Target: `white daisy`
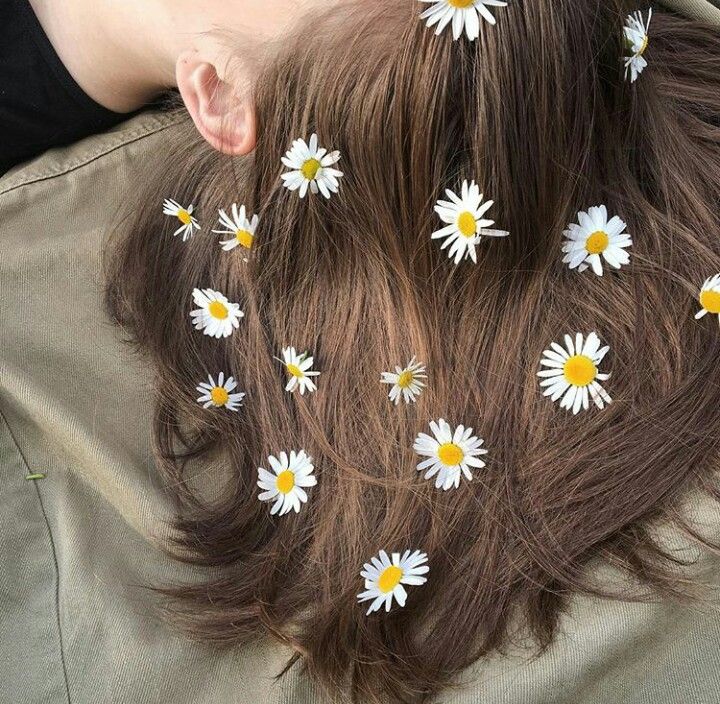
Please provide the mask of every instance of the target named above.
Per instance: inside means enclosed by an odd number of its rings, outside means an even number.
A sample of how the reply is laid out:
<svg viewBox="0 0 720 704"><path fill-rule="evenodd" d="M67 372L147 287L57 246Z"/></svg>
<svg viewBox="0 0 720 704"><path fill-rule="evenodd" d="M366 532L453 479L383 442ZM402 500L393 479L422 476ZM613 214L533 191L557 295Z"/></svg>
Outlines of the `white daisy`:
<svg viewBox="0 0 720 704"><path fill-rule="evenodd" d="M434 437L421 432L416 438L413 448L417 454L428 458L417 465L418 472L427 469L424 478L429 479L436 475L435 487L446 491L453 487L459 488L461 472L470 482L473 478L471 467L482 468L486 464L477 456L487 454L487 450L482 448L483 440L473 435L473 429L460 425L453 431L448 423L443 418L429 423Z"/></svg>
<svg viewBox="0 0 720 704"><path fill-rule="evenodd" d="M244 313L240 309L239 304L229 302L224 295L211 289L197 289L193 291L193 300L199 308L191 312L192 322L196 330L202 330L205 335L217 338L230 336L234 329L238 328L240 319L244 317Z"/></svg>
<svg viewBox="0 0 720 704"><path fill-rule="evenodd" d="M647 21L644 20L642 13L638 11L628 16L625 23L624 30L625 41L630 55L624 57L625 67L625 79L630 75L631 82L635 82L639 76L648 65L644 55L649 43L649 31L652 15L652 9L650 9L648 15Z"/></svg>
<svg viewBox="0 0 720 704"><path fill-rule="evenodd" d="M408 404L415 401L426 385L422 380L427 378L425 367L422 363L417 363L414 356L409 363L404 369L398 366L395 373L389 372L382 372L381 379L381 383L393 385L388 396L397 406L402 398Z"/></svg>
<svg viewBox="0 0 720 704"><path fill-rule="evenodd" d="M699 301L702 309L696 314L695 318L699 319L709 313L720 315L720 274L716 274L705 281L699 294Z"/></svg>
<svg viewBox="0 0 720 704"><path fill-rule="evenodd" d="M304 395L305 391L314 392L317 387L310 377L314 377L319 376L320 372L311 370L313 363L313 357L306 354L299 355L294 347L287 347L282 350L283 359L277 360L284 364L289 375L290 379L285 389L286 391L293 392L299 387L301 395Z"/></svg>
<svg viewBox="0 0 720 704"><path fill-rule="evenodd" d="M298 452L291 451L289 457L286 452L281 452L278 458L271 455L267 458L273 472L258 467L259 478L257 485L264 490L258 497L260 501L275 501L270 513L284 515L293 509L297 514L303 504L309 501L305 488L317 485L317 478L313 475L314 469L312 459L302 450Z"/></svg>
<svg viewBox="0 0 720 704"><path fill-rule="evenodd" d="M216 383L211 375L208 376L209 383L203 381L196 387L198 392L203 394L197 399L198 403L204 403L203 408L216 407L223 407L231 411L237 411L242 404L245 393L241 392L237 393L230 393L237 387L237 383L231 375L225 381L224 376L224 372L220 372Z"/></svg>
<svg viewBox="0 0 720 704"><path fill-rule="evenodd" d="M462 185L460 197L450 190L446 189L449 201L439 200L435 206L435 210L443 222L449 224L445 227L432 233L432 239L446 238L441 247L443 249L450 247L448 255L457 265L465 255L477 263L475 247L481 240L481 236L504 237L510 234L505 231L486 229L495 224L493 220L484 219L483 216L495 202L492 201L483 202L483 195L476 183L465 180Z"/></svg>
<svg viewBox="0 0 720 704"><path fill-rule="evenodd" d="M192 215L195 206L191 205L186 208L182 207L179 203L171 199L166 199L163 204L163 214L176 217L180 221L181 225L172 235L176 237L179 233L183 235L183 242L187 241L194 233L194 230L201 230L200 226L198 222Z"/></svg>
<svg viewBox="0 0 720 704"><path fill-rule="evenodd" d="M329 199L332 193L337 193L339 189L339 180L344 173L331 167L341 159L339 150L328 153L326 149L318 147L318 135L313 134L308 145L303 139L295 140L291 148L282 159L282 163L291 170L281 176L286 187L292 191L299 190L301 198L304 198L309 188L313 194L321 192L324 197Z"/></svg>
<svg viewBox="0 0 720 704"><path fill-rule="evenodd" d="M598 382L610 379L610 374L599 373L598 367L609 350L608 346L600 347L601 342L596 333L592 332L585 338L581 333L577 333L574 342L570 335L565 335L565 348L555 342L551 343L551 349L545 350L540 364L548 369L541 370L537 375L542 378L540 385L545 388L543 395L550 396L553 403L562 397L560 406L577 414L581 408L588 410L590 397L600 409L611 402L611 398Z"/></svg>
<svg viewBox="0 0 720 704"><path fill-rule="evenodd" d="M402 585L420 586L427 581L427 577L423 576L429 572L428 559L426 554L417 550L413 551L407 550L402 554L393 552L390 559L385 551L381 550L377 556L372 557L370 562L364 564L361 575L365 580L365 591L357 595L359 602L371 601L367 614L378 611L384 603L386 612L390 611L394 597L400 607L404 607L408 594Z"/></svg>
<svg viewBox="0 0 720 704"><path fill-rule="evenodd" d="M572 223L563 233L568 241L563 244L562 250L565 254L563 262L568 264L570 269L577 268L580 273L591 267L598 276L603 276L602 258L612 267L617 269L630 262L630 255L624 249L632 245L631 236L625 231L626 225L617 215L608 221L608 214L605 205L590 207L588 212L578 212L578 224Z"/></svg>
<svg viewBox="0 0 720 704"><path fill-rule="evenodd" d="M220 242L224 251L229 251L239 246L249 250L252 249L256 230L259 222L258 216L254 215L251 220L247 218L245 205L241 206L239 210L237 204L232 204L231 210L232 218L227 214L225 210L219 210L219 217L220 223L227 229L217 230L212 230L214 234L230 235L230 239L222 240Z"/></svg>
<svg viewBox="0 0 720 704"><path fill-rule="evenodd" d="M493 26L497 22L488 7L507 7L507 2L499 0L419 0L424 3L432 3L432 7L423 12L420 17L425 20L428 27L438 24L434 34L439 35L451 21L454 40L459 39L464 29L469 40L474 40L478 38L480 33L480 15Z"/></svg>

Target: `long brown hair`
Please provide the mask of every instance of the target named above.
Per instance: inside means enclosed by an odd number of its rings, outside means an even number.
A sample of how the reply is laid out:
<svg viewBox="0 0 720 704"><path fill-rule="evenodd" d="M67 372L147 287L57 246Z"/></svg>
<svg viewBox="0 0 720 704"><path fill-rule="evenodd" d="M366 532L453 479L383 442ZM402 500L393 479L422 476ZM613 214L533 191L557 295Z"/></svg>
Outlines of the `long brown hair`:
<svg viewBox="0 0 720 704"><path fill-rule="evenodd" d="M366 701L421 702L451 683L460 670L506 643L515 623L525 624L541 647L550 641L569 594L611 590L589 579L588 566L597 557L626 569L663 594L680 591L675 558L658 544L650 528L661 520L683 525L678 503L691 488L712 491L720 425L720 390L716 381L720 334L715 319L693 320L699 284L720 269L720 38L714 30L668 14L654 15L647 68L635 85L623 80L623 20L630 7L620 0L537 0L511 3L474 43L435 35L418 21L418 2L347 2L312 18L279 48L256 82L259 140L251 158L233 159L214 154L185 119L142 188L141 202L109 257L109 309L157 368L156 438L158 466L178 504L176 556L210 568L201 584L165 586L174 617L197 637L229 647L268 633L291 647L329 692ZM542 350L565 333L594 331L612 348L606 362L613 405L572 416L542 397L536 376ZM475 178L496 202L492 215L511 237L482 241L478 264L454 265L429 236L439 225L432 206L447 187L457 190L463 178ZM631 265L602 277L570 270L561 262L562 231L578 212L601 202L622 216L634 238ZM474 427L489 449L487 466L457 490L440 492L417 472L412 442L437 417ZM429 555L429 582L411 591L406 607L368 617L355 598L363 586L358 570L378 550L424 549ZM257 470L271 453L303 448L314 458L318 481L301 513L272 518L257 497ZM343 155L341 193L331 199L298 197L281 186L281 157L294 139L312 134ZM192 288L213 287L239 302L247 315L233 337L218 342L191 329ZM222 250L210 229L219 208L241 202L262 217L252 257ZM430 384L416 404L392 406L379 375L414 356L427 364ZM321 375L317 393L304 397L284 392L285 372L274 358L290 344L314 354ZM205 410L196 401L195 384L222 370L234 374L248 397L240 413ZM174 226L158 206L166 196L197 204L205 229L185 244L171 237ZM220 491L206 495L218 472L225 479Z"/></svg>

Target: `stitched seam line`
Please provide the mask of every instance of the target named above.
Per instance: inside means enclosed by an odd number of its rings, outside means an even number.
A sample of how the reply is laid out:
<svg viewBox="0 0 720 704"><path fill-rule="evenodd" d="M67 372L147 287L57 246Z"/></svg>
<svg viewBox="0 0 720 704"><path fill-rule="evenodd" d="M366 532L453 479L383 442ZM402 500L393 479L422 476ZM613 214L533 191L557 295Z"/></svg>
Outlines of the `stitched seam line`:
<svg viewBox="0 0 720 704"><path fill-rule="evenodd" d="M36 493L46 527L51 547L54 568L55 580L55 607L56 621L58 633L60 656L67 704L71 704L68 678L64 652L64 648L60 615L59 572L59 566L57 558L56 548L46 510L43 501L38 482L32 482ZM27 472L31 473L29 465L6 418L0 408L0 420L4 423L13 444L18 453Z"/></svg>
<svg viewBox="0 0 720 704"><path fill-rule="evenodd" d="M107 155L117 150L144 138L161 132L180 123L183 118L177 118L164 121L160 118L156 118L155 124L146 126L125 134L115 143L104 147L59 168L36 174L28 174L25 179L15 183L11 181L4 190L0 190L0 197L23 187L57 177L65 175L90 164Z"/></svg>

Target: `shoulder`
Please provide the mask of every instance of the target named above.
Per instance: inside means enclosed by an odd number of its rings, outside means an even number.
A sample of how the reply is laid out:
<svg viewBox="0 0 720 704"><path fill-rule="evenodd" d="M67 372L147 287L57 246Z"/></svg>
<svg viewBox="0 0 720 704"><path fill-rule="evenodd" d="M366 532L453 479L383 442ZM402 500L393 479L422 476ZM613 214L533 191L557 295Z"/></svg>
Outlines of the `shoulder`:
<svg viewBox="0 0 720 704"><path fill-rule="evenodd" d="M46 196L57 185L69 185L106 168L110 165L120 168L124 163L140 160L162 140L161 134L184 121L177 113L143 112L107 132L86 138L70 146L52 149L33 160L13 169L0 178L0 202L5 201L18 191L39 191Z"/></svg>
<svg viewBox="0 0 720 704"><path fill-rule="evenodd" d="M720 27L720 0L663 0L662 4L669 9L674 10L691 18L707 22Z"/></svg>

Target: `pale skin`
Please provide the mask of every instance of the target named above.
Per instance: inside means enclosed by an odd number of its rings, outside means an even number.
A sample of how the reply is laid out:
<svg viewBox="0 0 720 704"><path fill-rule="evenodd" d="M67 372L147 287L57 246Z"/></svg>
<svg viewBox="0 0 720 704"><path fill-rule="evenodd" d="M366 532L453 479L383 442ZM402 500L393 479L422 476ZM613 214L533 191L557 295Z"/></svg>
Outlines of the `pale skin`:
<svg viewBox="0 0 720 704"><path fill-rule="evenodd" d="M86 93L98 103L115 112L131 112L142 107L163 91L172 88L178 89L199 131L214 148L237 156L248 153L255 147L256 131L255 111L249 92L258 64L256 47L281 39L306 12L319 5L326 9L330 3L318 0L64 0L29 0L44 30L67 69ZM248 48L247 60L236 61L244 46Z"/></svg>

